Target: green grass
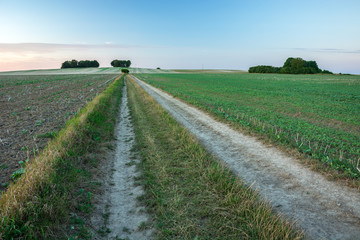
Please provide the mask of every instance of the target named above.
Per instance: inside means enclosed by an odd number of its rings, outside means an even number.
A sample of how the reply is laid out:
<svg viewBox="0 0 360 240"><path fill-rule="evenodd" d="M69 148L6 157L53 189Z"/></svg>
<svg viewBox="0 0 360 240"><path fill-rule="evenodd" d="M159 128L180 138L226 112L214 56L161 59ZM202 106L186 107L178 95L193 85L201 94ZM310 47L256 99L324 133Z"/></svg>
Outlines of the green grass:
<svg viewBox="0 0 360 240"><path fill-rule="evenodd" d="M51 139L56 137L58 133L57 131L51 131L53 132L48 132L44 134L41 134L37 135L37 137L42 138L49 138Z"/></svg>
<svg viewBox="0 0 360 240"><path fill-rule="evenodd" d="M68 122L65 128L61 130L49 144L45 150L25 167L23 175L0 196L0 238L9 239L91 239L85 220L92 210L92 191L97 189L91 178L91 173L98 164L104 153L100 151L101 145L113 140L116 113L120 102L123 77L112 83L104 92L99 95Z"/></svg>
<svg viewBox="0 0 360 240"><path fill-rule="evenodd" d="M342 177L356 179L360 178L360 173L357 167L360 157L360 76L318 75L288 75L266 74L239 74L223 73L219 74L193 73L185 74L138 74L141 79L215 115L224 120L229 121L235 125L254 133L265 136L271 140L296 150L308 157L318 160L337 170Z"/></svg>
<svg viewBox="0 0 360 240"><path fill-rule="evenodd" d="M259 199L258 195L243 183L218 162L182 127L133 81L127 81L130 109L135 128L136 139L142 158L140 165L142 172L140 180L143 184L146 194L139 199L146 204L148 210L154 219L155 239L303 239L303 235L293 229L291 225L273 213L270 207Z"/></svg>

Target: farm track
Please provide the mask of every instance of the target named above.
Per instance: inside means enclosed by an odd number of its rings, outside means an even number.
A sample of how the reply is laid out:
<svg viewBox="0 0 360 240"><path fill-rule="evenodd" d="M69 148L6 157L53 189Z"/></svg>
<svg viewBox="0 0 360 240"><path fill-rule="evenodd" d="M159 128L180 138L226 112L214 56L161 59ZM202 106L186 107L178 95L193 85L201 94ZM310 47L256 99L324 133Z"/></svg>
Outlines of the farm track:
<svg viewBox="0 0 360 240"><path fill-rule="evenodd" d="M257 189L262 197L271 203L275 210L283 214L291 220L296 220L297 224L303 228L312 239L357 239L360 234L360 193L356 190L341 186L334 182L329 182L321 175L306 168L296 161L273 147L268 147L251 137L246 136L233 130L226 125L216 121L201 111L184 103L165 93L135 78L139 85L167 110L170 114L200 140L203 145L229 167L235 174L239 176L248 184Z"/></svg>
<svg viewBox="0 0 360 240"><path fill-rule="evenodd" d="M144 206L139 205L137 198L144 194L142 187L135 180L140 174L136 167L139 162L138 153L133 150L135 143L135 135L128 105L127 92L126 83L122 91L122 99L118 115L117 124L115 130L115 152L109 156L101 168L103 173L104 179L100 180L104 182L104 194L100 196L95 205L96 209L91 219L94 230L94 234L93 239L151 239L152 229L145 228L141 230L141 224L149 222L149 217L145 211ZM102 230L106 233L106 229L110 230L108 234L98 234ZM106 218L103 216L109 216Z"/></svg>

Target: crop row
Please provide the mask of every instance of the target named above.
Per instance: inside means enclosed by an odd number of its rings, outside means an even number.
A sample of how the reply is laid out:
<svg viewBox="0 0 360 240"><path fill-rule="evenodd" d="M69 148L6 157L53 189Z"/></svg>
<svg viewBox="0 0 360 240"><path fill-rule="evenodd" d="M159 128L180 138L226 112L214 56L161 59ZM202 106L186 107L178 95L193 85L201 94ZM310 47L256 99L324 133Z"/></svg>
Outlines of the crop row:
<svg viewBox="0 0 360 240"><path fill-rule="evenodd" d="M147 82L191 103L227 120L233 122L254 132L266 135L273 140L297 149L302 153L326 163L332 167L342 171L348 176L354 178L360 178L360 173L358 169L360 158L360 76L305 76L253 74L206 74L187 74L137 75Z"/></svg>
<svg viewBox="0 0 360 240"><path fill-rule="evenodd" d="M102 74L82 75L6 75L0 76L0 156L1 161L0 168L0 191L5 190L7 186L21 175L24 162L32 160L44 147L50 139L55 137L57 132L64 126L66 122L97 95L105 89L114 79L118 75Z"/></svg>

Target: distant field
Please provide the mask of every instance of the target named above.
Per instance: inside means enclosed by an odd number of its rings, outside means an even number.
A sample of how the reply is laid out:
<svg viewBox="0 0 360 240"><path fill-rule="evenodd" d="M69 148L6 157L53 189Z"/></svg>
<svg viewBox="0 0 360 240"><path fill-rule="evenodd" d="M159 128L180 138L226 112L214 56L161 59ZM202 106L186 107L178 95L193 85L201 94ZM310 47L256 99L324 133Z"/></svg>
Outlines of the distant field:
<svg viewBox="0 0 360 240"><path fill-rule="evenodd" d="M3 190L16 175L16 171L21 170L22 165L19 161L25 162L27 158L30 159L46 146L49 139L53 138L56 134L65 124L65 122L75 114L98 94L104 90L119 74L82 74L72 75L68 74L66 75L0 75L0 181L0 190Z"/></svg>
<svg viewBox="0 0 360 240"><path fill-rule="evenodd" d="M297 149L301 152L315 159L325 162L334 168L343 171L347 177L359 178L360 174L356 167L360 158L360 76L318 75L292 75L233 73L194 73L189 72L173 74L137 74L137 77L182 99L206 110L253 132L267 135L271 139Z"/></svg>
<svg viewBox="0 0 360 240"><path fill-rule="evenodd" d="M233 70L215 69L174 69L173 72L184 73L246 73L246 71L238 70Z"/></svg>
<svg viewBox="0 0 360 240"><path fill-rule="evenodd" d="M116 74L120 75L121 73L121 69L123 68L115 67L104 67L102 68L77 68L55 69L33 70L16 71L2 72L0 72L0 76L3 75L42 75L65 74ZM131 74L132 73L167 73L172 72L174 71L168 70L157 69L143 68L129 68Z"/></svg>

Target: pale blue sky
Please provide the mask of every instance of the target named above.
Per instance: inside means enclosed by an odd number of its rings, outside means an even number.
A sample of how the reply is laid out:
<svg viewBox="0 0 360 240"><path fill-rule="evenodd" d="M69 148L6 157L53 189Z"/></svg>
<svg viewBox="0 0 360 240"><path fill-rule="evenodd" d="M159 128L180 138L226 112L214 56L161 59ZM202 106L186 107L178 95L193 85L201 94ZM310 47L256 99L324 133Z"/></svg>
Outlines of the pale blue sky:
<svg viewBox="0 0 360 240"><path fill-rule="evenodd" d="M360 73L360 1L352 0L298 0L278 0L274 1L256 0L249 1L233 0L215 1L209 0L205 1L139 1L101 1L89 0L85 1L65 0L60 1L0 0L0 71L20 69L49 68L57 68L65 60L74 58L79 59L97 59L102 66L109 66L110 61L116 58L132 60L134 67L189 68L203 68L246 69L254 65L269 65L280 66L289 57L301 57L307 60L316 60L320 68L336 72Z"/></svg>

